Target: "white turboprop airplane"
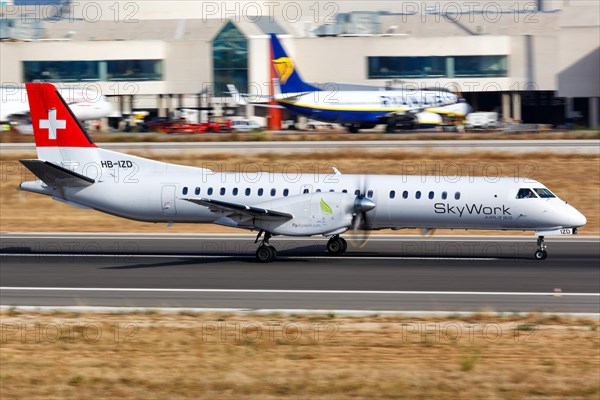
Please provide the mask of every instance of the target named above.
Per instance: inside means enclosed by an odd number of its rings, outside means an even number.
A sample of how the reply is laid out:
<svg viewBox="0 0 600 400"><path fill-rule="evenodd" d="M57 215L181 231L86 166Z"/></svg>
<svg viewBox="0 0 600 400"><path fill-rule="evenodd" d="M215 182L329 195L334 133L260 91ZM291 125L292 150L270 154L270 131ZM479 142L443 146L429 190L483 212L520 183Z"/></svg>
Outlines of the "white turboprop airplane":
<svg viewBox="0 0 600 400"><path fill-rule="evenodd" d="M113 111L111 103L101 94L91 89L73 88L64 88L59 91L77 118L82 121L98 119L109 116ZM17 120L26 119L29 115L29 107L27 95L25 88L10 87L0 87L0 122L6 122Z"/></svg>
<svg viewBox="0 0 600 400"><path fill-rule="evenodd" d="M273 58L272 62L279 79L279 93L274 96L279 106L288 109L293 113L306 116L311 119L344 125L352 133L357 133L361 129L370 129L381 124L386 125L386 132L391 133L403 128L428 128L442 124L442 115L464 116L471 112L471 107L455 94L447 90L439 89L412 90L406 89L386 90L382 88L369 88L369 90L340 90L341 84L331 83L322 88L309 84L302 80L293 61L287 54L276 35L272 34L271 39ZM234 85L228 85L229 92L239 105L243 105L252 100L270 100L268 96L255 96L239 93ZM266 106L264 102L257 101L252 104Z"/></svg>
<svg viewBox="0 0 600 400"><path fill-rule="evenodd" d="M347 243L340 235L352 230L367 230L417 228L431 230L438 228L486 230L535 231L539 243L534 257L541 260L547 257L544 235L571 235L586 223L586 218L574 208L557 197L541 183L523 178L491 178L382 175L341 175L336 169L332 175L252 173L218 173L205 169L174 165L102 149L92 142L54 86L46 83L27 84L38 159L20 161L41 180L21 183L21 190L50 196L54 199L80 208L91 209L136 221L174 223L211 223L259 232L256 242L264 235L255 255L261 263L275 260L276 251L268 242L273 235L300 236L322 235L330 238L326 248L333 254L342 254L347 248Z"/></svg>

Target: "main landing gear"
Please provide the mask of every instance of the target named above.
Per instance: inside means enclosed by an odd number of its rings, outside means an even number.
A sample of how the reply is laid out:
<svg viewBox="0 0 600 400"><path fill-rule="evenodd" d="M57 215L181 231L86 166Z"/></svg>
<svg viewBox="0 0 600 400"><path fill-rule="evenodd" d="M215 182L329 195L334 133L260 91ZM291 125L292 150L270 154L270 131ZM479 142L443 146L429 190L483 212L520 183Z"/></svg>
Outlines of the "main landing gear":
<svg viewBox="0 0 600 400"><path fill-rule="evenodd" d="M546 246L544 242L544 236L539 236L537 242L537 249L534 254L534 258L537 260L544 260L548 257L547 256Z"/></svg>
<svg viewBox="0 0 600 400"><path fill-rule="evenodd" d="M346 252L348 246L346 240L338 236L334 236L328 241L327 245L327 249L330 254L334 255L338 255L342 254Z"/></svg>
<svg viewBox="0 0 600 400"><path fill-rule="evenodd" d="M256 252L256 256L257 260L261 263L268 263L272 262L276 259L277 255L277 251L273 246L269 244L269 241L272 236L270 232L264 232L264 237ZM263 231L260 231L257 236L255 243L259 243L258 242L263 233Z"/></svg>

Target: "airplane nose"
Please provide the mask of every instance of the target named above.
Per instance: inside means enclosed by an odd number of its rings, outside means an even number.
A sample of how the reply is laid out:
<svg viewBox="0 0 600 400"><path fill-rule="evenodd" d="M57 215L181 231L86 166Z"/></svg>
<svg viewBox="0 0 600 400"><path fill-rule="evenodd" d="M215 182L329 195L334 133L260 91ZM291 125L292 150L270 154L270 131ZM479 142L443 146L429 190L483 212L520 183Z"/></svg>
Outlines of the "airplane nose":
<svg viewBox="0 0 600 400"><path fill-rule="evenodd" d="M568 213L568 224L564 226L567 227L579 227L584 226L587 222L587 220L585 216L572 206L568 205L569 208Z"/></svg>
<svg viewBox="0 0 600 400"><path fill-rule="evenodd" d="M583 226L587 223L587 219L586 218L583 214L576 210L575 209L572 217L573 221L573 227L579 227Z"/></svg>

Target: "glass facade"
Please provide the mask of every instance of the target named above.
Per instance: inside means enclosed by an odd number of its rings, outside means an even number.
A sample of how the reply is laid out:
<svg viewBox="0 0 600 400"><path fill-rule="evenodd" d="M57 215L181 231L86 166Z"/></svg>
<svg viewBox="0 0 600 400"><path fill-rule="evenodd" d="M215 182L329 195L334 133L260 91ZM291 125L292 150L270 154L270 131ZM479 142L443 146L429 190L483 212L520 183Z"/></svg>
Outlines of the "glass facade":
<svg viewBox="0 0 600 400"><path fill-rule="evenodd" d="M454 57L455 69L455 77L504 77L508 76L508 56L459 56Z"/></svg>
<svg viewBox="0 0 600 400"><path fill-rule="evenodd" d="M226 84L234 84L241 93L248 93L248 41L232 22L228 22L215 38L212 45L213 59L213 80L215 87L215 97L224 97L226 90Z"/></svg>
<svg viewBox="0 0 600 400"><path fill-rule="evenodd" d="M108 61L23 61L24 81L28 82L39 81L62 82L97 81L158 81L163 79L163 60L112 60Z"/></svg>
<svg viewBox="0 0 600 400"><path fill-rule="evenodd" d="M493 55L491 56L457 56L389 57L368 57L368 79L425 78L451 78L474 77L508 77L508 57L504 55Z"/></svg>
<svg viewBox="0 0 600 400"><path fill-rule="evenodd" d="M24 81L29 82L38 80L62 82L85 81L100 81L100 70L98 61L23 61Z"/></svg>
<svg viewBox="0 0 600 400"><path fill-rule="evenodd" d="M162 60L112 60L107 62L106 60L107 80L112 81L153 81L162 80Z"/></svg>

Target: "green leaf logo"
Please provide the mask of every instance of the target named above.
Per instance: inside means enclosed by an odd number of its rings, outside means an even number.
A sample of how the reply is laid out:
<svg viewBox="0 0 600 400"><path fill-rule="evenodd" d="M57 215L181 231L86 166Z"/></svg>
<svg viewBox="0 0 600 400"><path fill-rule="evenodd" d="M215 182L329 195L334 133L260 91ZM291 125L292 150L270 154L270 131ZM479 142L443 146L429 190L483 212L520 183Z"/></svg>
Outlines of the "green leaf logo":
<svg viewBox="0 0 600 400"><path fill-rule="evenodd" d="M321 209L324 214L330 214L330 216L333 212L332 207L327 204L323 198L321 198L320 205Z"/></svg>

